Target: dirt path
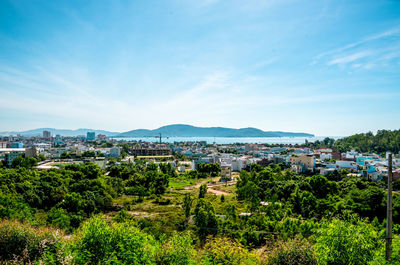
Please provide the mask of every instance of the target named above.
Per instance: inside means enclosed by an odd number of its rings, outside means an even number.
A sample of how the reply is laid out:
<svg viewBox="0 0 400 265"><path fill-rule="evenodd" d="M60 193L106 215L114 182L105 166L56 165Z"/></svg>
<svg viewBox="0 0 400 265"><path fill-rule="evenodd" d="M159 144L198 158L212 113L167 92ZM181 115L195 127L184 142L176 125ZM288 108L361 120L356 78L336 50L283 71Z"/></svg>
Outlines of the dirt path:
<svg viewBox="0 0 400 265"><path fill-rule="evenodd" d="M208 188L207 191L207 193L212 193L218 195L225 195L223 196L227 195L231 195L232 194L224 191L216 190L212 188Z"/></svg>
<svg viewBox="0 0 400 265"><path fill-rule="evenodd" d="M213 183L207 184L207 193L210 193L218 195L231 195L232 193L215 189L213 188L215 187L224 186L229 185L227 186L235 185L237 181L236 178L233 180L226 183L224 182L219 182L219 177L217 177L213 179ZM184 187L184 190L192 190L199 189L201 185L205 184L210 180L209 179L201 181L195 185Z"/></svg>

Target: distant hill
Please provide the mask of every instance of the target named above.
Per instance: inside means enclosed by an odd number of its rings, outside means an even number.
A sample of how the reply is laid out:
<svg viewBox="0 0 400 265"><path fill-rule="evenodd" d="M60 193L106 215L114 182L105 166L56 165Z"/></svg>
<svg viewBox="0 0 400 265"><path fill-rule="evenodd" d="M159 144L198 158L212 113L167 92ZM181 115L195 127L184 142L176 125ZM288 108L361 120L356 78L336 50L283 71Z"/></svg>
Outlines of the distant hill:
<svg viewBox="0 0 400 265"><path fill-rule="evenodd" d="M152 130L142 129L134 130L122 133L114 136L119 137L138 137L157 136L161 133L163 137L314 137L314 134L304 133L283 132L279 131L263 131L259 129L255 128L244 128L238 129L219 127L197 127L189 125L176 124L161 127L157 129Z"/></svg>
<svg viewBox="0 0 400 265"><path fill-rule="evenodd" d="M27 137L34 136L42 136L43 131L50 131L53 136L58 134L62 136L71 136L86 135L87 132L95 132L96 135L101 134L111 137L150 137L157 136L161 133L163 137L314 137L314 134L274 131L265 131L255 128L244 128L238 129L219 127L197 127L189 125L177 124L160 127L153 130L143 129L139 129L121 133L102 130L87 129L85 128L74 130L47 128L40 128L32 130L22 131L21 132L13 131L0 132L0 135L15 135L19 134Z"/></svg>
<svg viewBox="0 0 400 265"><path fill-rule="evenodd" d="M56 134L63 136L72 136L85 135L86 137L87 132L95 132L97 136L99 134L103 134L107 136L111 136L119 134L118 132L112 132L101 130L96 130L83 128L74 130L63 129L47 128L40 128L36 129L18 132L16 131L12 131L0 132L0 135L15 135L19 134L26 137L37 136L42 136L44 130L45 131L50 131L53 136L58 135Z"/></svg>

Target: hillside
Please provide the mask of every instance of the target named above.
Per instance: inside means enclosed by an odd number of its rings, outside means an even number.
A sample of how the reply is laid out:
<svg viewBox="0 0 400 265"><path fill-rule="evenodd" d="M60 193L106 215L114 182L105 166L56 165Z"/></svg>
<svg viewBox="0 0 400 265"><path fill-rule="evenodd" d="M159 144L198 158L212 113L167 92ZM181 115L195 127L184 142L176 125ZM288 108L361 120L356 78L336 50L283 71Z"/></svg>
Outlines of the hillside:
<svg viewBox="0 0 400 265"><path fill-rule="evenodd" d="M117 137L136 137L157 136L161 133L163 136L170 137L313 137L313 134L305 133L282 132L280 131L263 131L259 129L255 128L242 128L238 129L219 127L197 127L189 125L177 124L175 125L170 125L161 127L157 129L151 130L139 129L126 132L117 135Z"/></svg>
<svg viewBox="0 0 400 265"><path fill-rule="evenodd" d="M44 128L40 128L31 130L23 131L8 131L0 132L0 135L15 135L19 134L26 137L38 136L42 136L43 131L50 131L53 136L55 135L68 136L73 136L86 135L87 132L95 132L97 136L97 134L103 134L107 136L110 136L118 134L118 132L113 132L102 130L96 130L84 128L73 130L66 129Z"/></svg>
<svg viewBox="0 0 400 265"><path fill-rule="evenodd" d="M96 134L103 134L107 136L120 137L142 137L157 136L161 133L164 137L313 137L313 134L276 131L265 131L255 128L242 128L238 129L219 127L199 127L188 125L177 124L173 125L167 125L154 130L144 129L138 129L120 133L101 130L88 129L84 128L73 130L49 128L41 128L24 131L10 131L0 132L0 135L15 135L19 134L26 137L37 136L41 136L44 130L50 131L52 135L71 136L86 135L87 131L95 132Z"/></svg>

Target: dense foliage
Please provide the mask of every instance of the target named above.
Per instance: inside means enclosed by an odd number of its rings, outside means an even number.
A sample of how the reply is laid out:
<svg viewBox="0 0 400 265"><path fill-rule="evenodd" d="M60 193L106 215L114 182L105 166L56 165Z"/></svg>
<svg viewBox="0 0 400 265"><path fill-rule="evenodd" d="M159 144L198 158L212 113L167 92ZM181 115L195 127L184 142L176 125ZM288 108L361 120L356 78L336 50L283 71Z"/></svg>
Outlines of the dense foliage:
<svg viewBox="0 0 400 265"><path fill-rule="evenodd" d="M164 193L169 181L171 171L170 167L165 166L165 171L159 171L155 164L130 165L126 164L111 167L109 176L105 176L100 168L93 163L81 164L69 164L61 169L42 171L28 169L22 165L14 169L0 169L0 218L27 220L36 223L47 224L71 231L79 226L82 221L95 213L106 212L114 209L113 199L122 194L131 194L142 196L153 194L159 195Z"/></svg>
<svg viewBox="0 0 400 265"><path fill-rule="evenodd" d="M379 154L387 151L391 151L397 154L400 150L400 130L392 130L394 131L386 130L380 130L374 135L372 132L357 134L337 140L333 146L342 151L353 149L362 152L378 153Z"/></svg>
<svg viewBox="0 0 400 265"><path fill-rule="evenodd" d="M386 196L384 183L343 175L332 178L318 175L308 176L295 174L276 165L251 167L251 171L242 171L235 186L225 188L223 195L210 194L211 186L207 189L206 181L215 175L212 170L198 174L198 185L193 188L196 193L183 188L169 189L170 181L185 178L190 184L194 175L184 174L179 176L170 164L135 161L135 163L116 163L103 170L94 164L68 164L59 169L40 171L20 165L10 169L0 168L0 262L55 264L378 264L384 264L384 237ZM395 191L393 200L394 232L393 260L400 260L400 240L398 236L400 220L400 195ZM132 206L142 207L145 217L131 210ZM157 207L157 214L150 211Z"/></svg>

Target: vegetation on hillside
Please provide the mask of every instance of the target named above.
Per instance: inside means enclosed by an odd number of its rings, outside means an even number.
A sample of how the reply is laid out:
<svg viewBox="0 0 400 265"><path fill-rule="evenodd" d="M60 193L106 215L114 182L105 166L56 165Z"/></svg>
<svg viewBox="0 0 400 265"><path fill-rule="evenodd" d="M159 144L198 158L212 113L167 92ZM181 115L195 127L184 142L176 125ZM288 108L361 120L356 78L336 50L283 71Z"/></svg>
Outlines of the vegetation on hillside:
<svg viewBox="0 0 400 265"><path fill-rule="evenodd" d="M178 175L173 167L166 163L156 164L137 161L133 163L114 164L104 170L91 163L66 165L60 169L38 171L22 164L13 169L0 168L0 262L50 264L384 264L384 240L386 196L384 183L341 175L330 178L318 175L306 176L295 174L276 165L251 167L251 171L241 171L235 186L217 186L222 195L213 194L216 188L206 185L218 178L214 166L202 167L190 174ZM394 204L394 260L400 261L400 195L395 191L393 200ZM186 180L189 185L169 187L169 181Z"/></svg>
<svg viewBox="0 0 400 265"><path fill-rule="evenodd" d="M396 153L400 152L400 130L380 130L374 135L372 132L357 134L337 140L334 145L334 147L341 151L353 149L360 152L364 152L377 153L379 154L384 152L389 151Z"/></svg>

